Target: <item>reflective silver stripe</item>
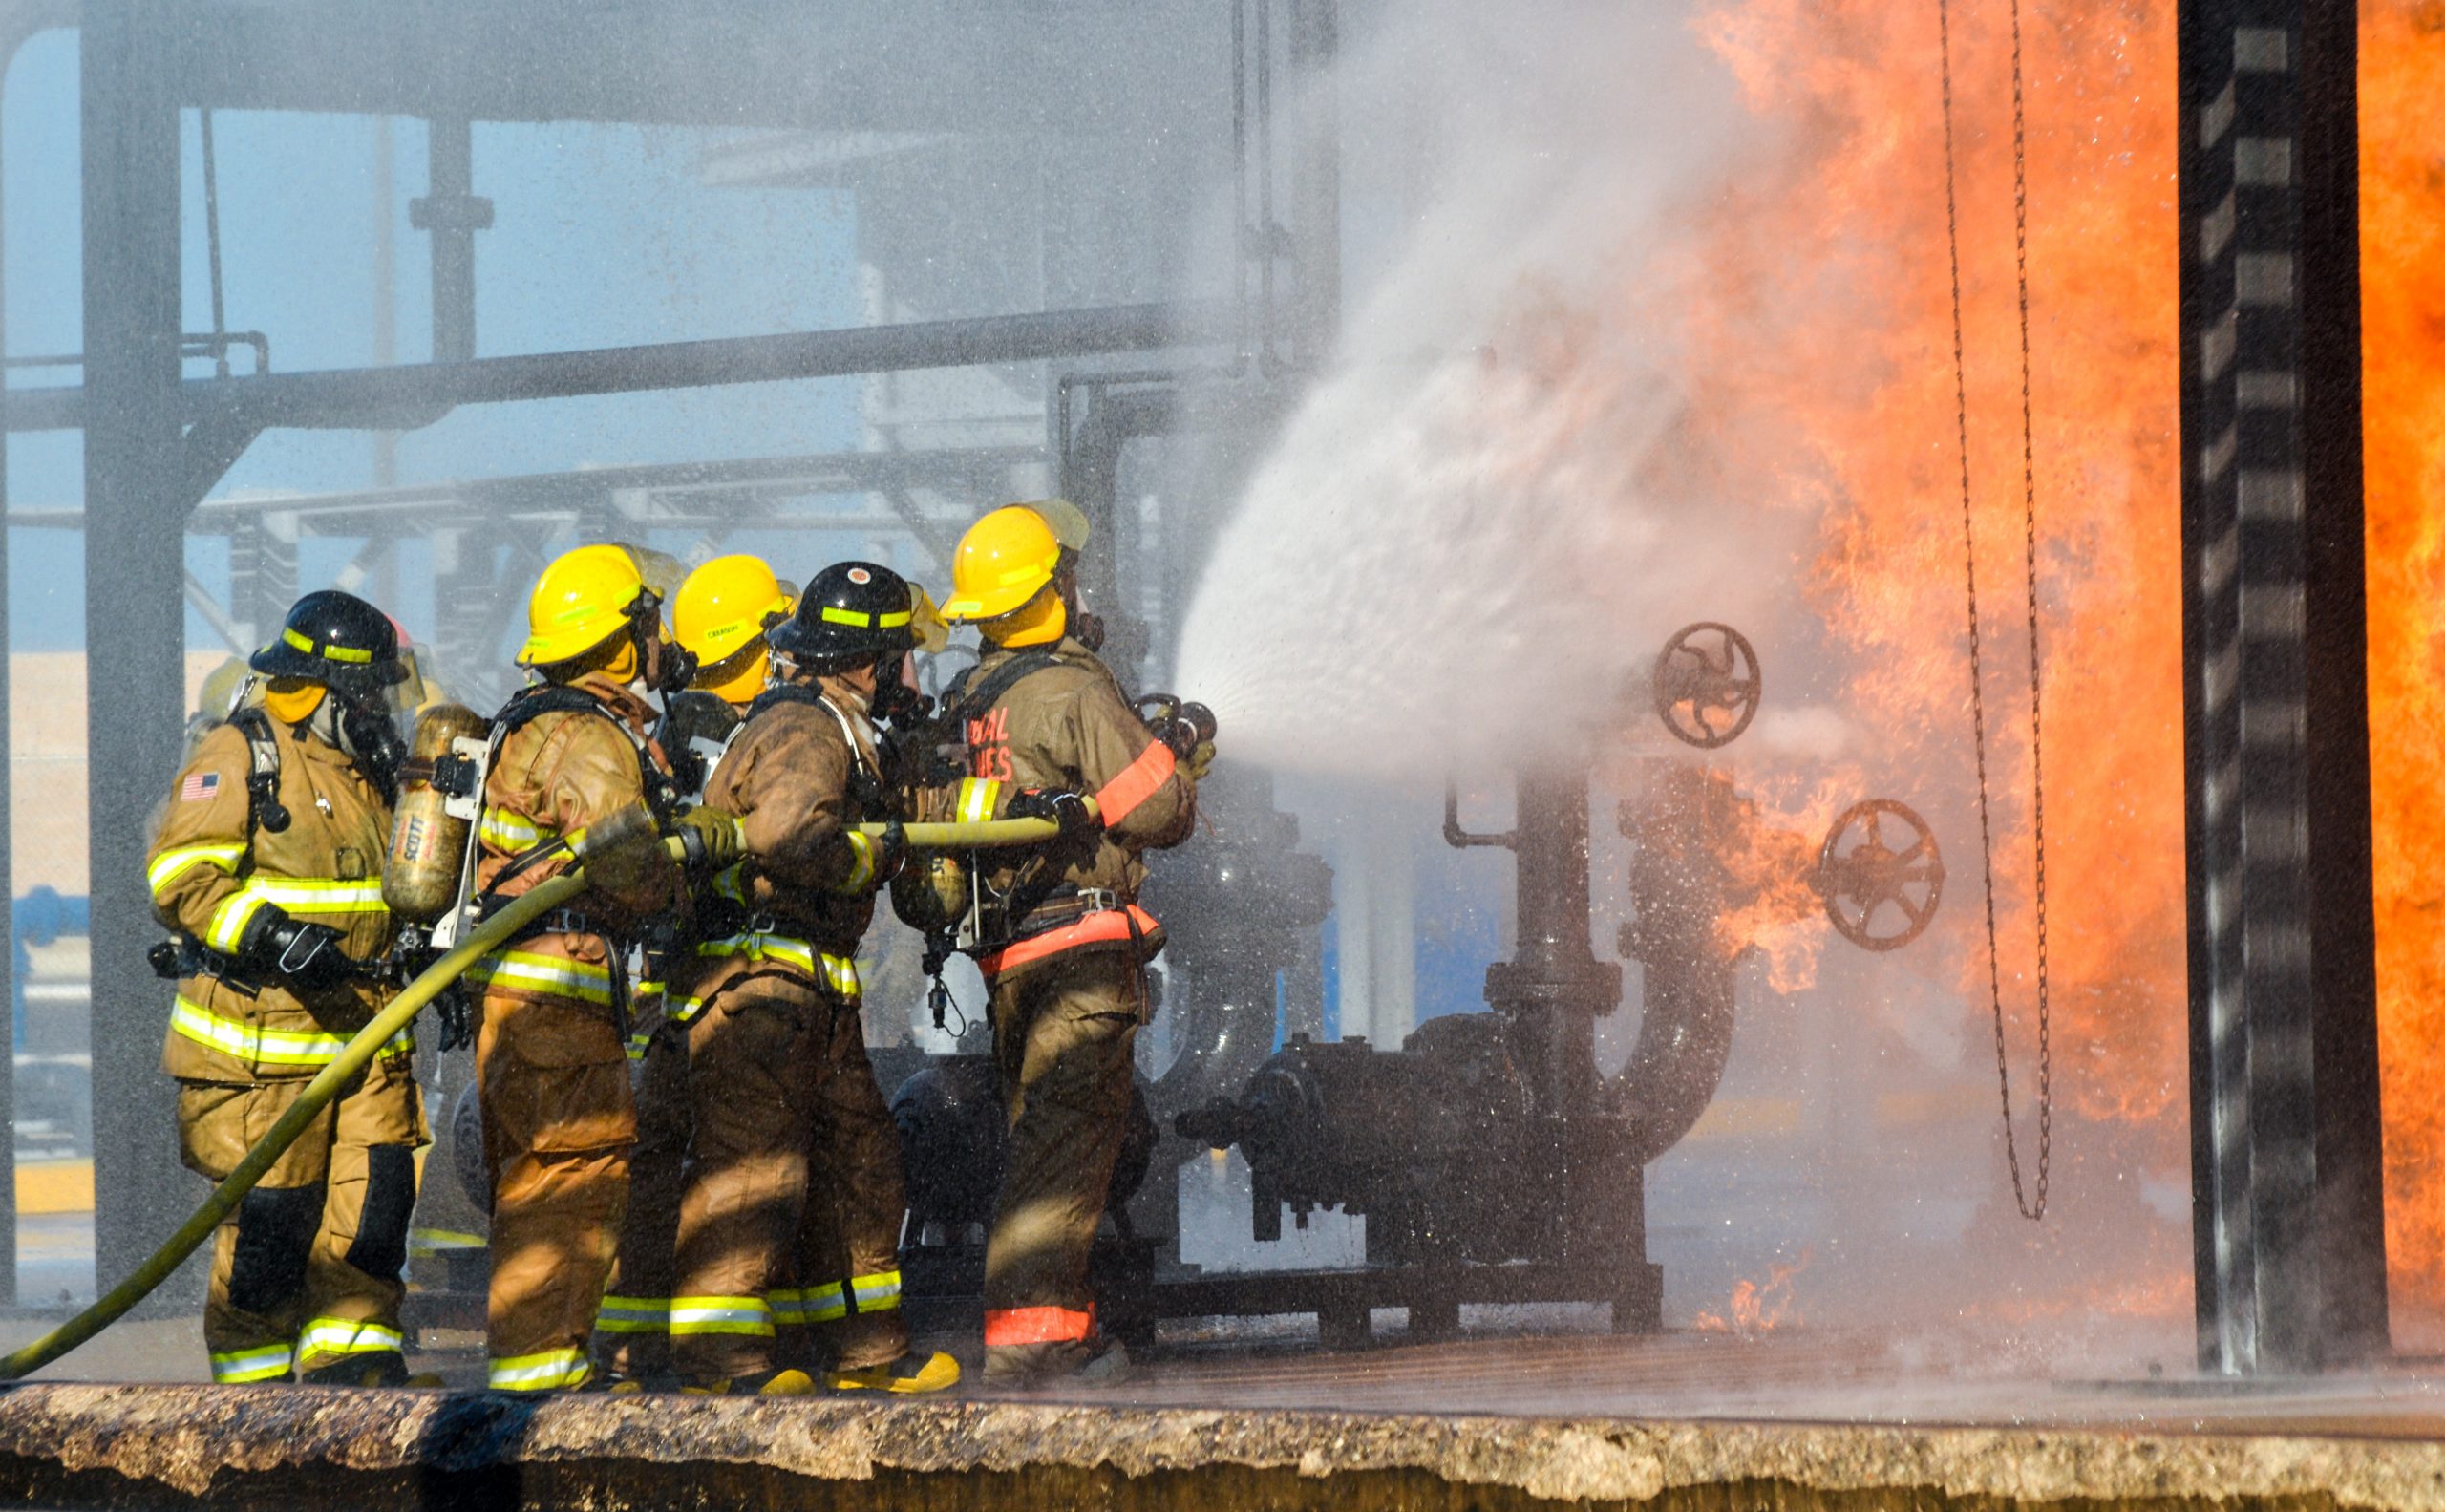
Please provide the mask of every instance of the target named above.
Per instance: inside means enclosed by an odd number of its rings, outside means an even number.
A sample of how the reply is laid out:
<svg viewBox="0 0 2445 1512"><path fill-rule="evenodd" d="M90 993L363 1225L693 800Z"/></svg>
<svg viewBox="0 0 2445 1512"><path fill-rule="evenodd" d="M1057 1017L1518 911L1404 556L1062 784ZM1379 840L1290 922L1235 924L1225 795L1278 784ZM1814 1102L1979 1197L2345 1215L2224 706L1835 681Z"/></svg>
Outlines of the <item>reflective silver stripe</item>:
<svg viewBox="0 0 2445 1512"><path fill-rule="evenodd" d="M902 1289L902 1276L898 1268L889 1271L856 1277L850 1283L851 1293L860 1313L891 1310L899 1307Z"/></svg>
<svg viewBox="0 0 2445 1512"><path fill-rule="evenodd" d="M847 1316L847 1308L843 1284L834 1283L826 1286L808 1288L801 1292L800 1313L802 1321L812 1323L834 1321Z"/></svg>
<svg viewBox="0 0 2445 1512"><path fill-rule="evenodd" d="M205 943L225 954L236 954L244 932L257 911L267 903L295 915L347 915L387 912L379 881L345 881L326 879L275 877L258 874L244 879L241 886L216 908L205 932Z"/></svg>
<svg viewBox="0 0 2445 1512"><path fill-rule="evenodd" d="M712 1334L734 1334L770 1336L775 1329L771 1310L762 1297L684 1297L672 1299L670 1310L670 1329L674 1337Z"/></svg>
<svg viewBox="0 0 2445 1512"><path fill-rule="evenodd" d="M606 1005L612 1001L611 979L606 967L564 958L513 950L482 958L467 970L466 977L472 982L560 994Z"/></svg>
<svg viewBox="0 0 2445 1512"><path fill-rule="evenodd" d="M404 1352L404 1339L400 1331L373 1322L360 1322L324 1317L311 1320L301 1333L298 1344L298 1353L301 1357L316 1353L342 1354L375 1352Z"/></svg>
<svg viewBox="0 0 2445 1512"><path fill-rule="evenodd" d="M700 942L695 948L698 955L711 958L741 957L783 962L823 981L843 998L854 1003L861 998L861 985L854 959L818 952L810 941L766 932L747 932L716 940ZM690 1011L679 1018L682 1023L690 1022L702 1006L701 1000L688 999Z"/></svg>
<svg viewBox="0 0 2445 1512"><path fill-rule="evenodd" d="M599 1331L634 1333L668 1331L670 1305L669 1299L606 1295L598 1311L595 1326Z"/></svg>
<svg viewBox="0 0 2445 1512"><path fill-rule="evenodd" d="M712 884L716 895L743 904L747 901L741 862L733 864L715 875Z"/></svg>
<svg viewBox="0 0 2445 1512"><path fill-rule="evenodd" d="M225 954L236 954L246 926L266 900L252 891L242 888L228 896L217 906L208 923L204 937L206 945Z"/></svg>
<svg viewBox="0 0 2445 1512"><path fill-rule="evenodd" d="M875 874L874 842L861 831L853 828L844 832L855 858L851 871L833 890L839 893L854 895L863 891Z"/></svg>
<svg viewBox="0 0 2445 1512"><path fill-rule="evenodd" d="M526 816L503 807L488 807L483 810L478 826L478 835L481 841L500 850L515 852L532 849L547 841L559 838L557 832L537 824Z"/></svg>
<svg viewBox="0 0 2445 1512"><path fill-rule="evenodd" d="M335 914L388 912L379 881L348 881L278 877L257 874L246 879L244 885L247 890L290 912Z"/></svg>
<svg viewBox="0 0 2445 1512"><path fill-rule="evenodd" d="M293 1357L290 1347L285 1343L252 1350L210 1353L208 1357L213 1379L218 1383L228 1384L252 1382L285 1375L290 1371Z"/></svg>
<svg viewBox="0 0 2445 1512"><path fill-rule="evenodd" d="M591 1370L584 1352L572 1348L492 1360L488 1373L488 1385L494 1390L540 1390L580 1385L587 1379Z"/></svg>
<svg viewBox="0 0 2445 1512"><path fill-rule="evenodd" d="M991 819L1002 785L998 780L970 777L962 779L957 793L956 816L959 822L981 822Z"/></svg>
<svg viewBox="0 0 2445 1512"><path fill-rule="evenodd" d="M234 874L246 847L244 842L197 844L163 852L152 862L148 869L148 885L156 898L175 879L197 864L208 863L223 871Z"/></svg>
<svg viewBox="0 0 2445 1512"><path fill-rule="evenodd" d="M348 1037L268 1029L214 1013L181 997L175 997L170 1025L179 1035L235 1057L266 1064L318 1066L330 1064L348 1044ZM414 1041L404 1029L383 1047L384 1055L413 1053Z"/></svg>

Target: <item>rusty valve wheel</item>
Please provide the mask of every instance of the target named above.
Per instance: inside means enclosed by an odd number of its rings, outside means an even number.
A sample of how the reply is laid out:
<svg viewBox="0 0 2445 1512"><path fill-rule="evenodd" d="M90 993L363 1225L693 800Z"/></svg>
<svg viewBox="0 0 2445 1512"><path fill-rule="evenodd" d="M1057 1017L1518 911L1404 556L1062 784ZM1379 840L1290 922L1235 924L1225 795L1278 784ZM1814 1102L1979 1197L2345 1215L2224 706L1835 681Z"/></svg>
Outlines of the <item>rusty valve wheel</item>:
<svg viewBox="0 0 2445 1512"><path fill-rule="evenodd" d="M1914 810L1895 800L1874 798L1852 806L1833 824L1822 848L1816 884L1833 926L1850 942L1868 950L1888 951L1906 946L1923 934L1938 910L1945 876L1944 862L1930 827Z"/></svg>
<svg viewBox="0 0 2445 1512"><path fill-rule="evenodd" d="M1761 692L1760 666L1753 646L1740 632L1723 624L1704 622L1686 627L1669 639L1656 663L1652 678L1652 694L1657 713L1674 736L1690 745L1712 750L1728 744L1746 730L1757 713Z"/></svg>

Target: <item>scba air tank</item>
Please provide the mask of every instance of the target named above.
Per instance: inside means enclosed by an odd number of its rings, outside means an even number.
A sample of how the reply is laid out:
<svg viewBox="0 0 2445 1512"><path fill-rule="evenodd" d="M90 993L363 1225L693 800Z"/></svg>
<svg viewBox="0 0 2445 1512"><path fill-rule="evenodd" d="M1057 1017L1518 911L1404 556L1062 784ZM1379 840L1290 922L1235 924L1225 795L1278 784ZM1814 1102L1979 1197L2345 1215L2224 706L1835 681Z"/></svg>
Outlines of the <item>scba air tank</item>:
<svg viewBox="0 0 2445 1512"><path fill-rule="evenodd" d="M490 728L482 716L460 705L440 703L418 716L409 758L401 769L400 790L383 879L383 899L394 917L411 924L429 925L437 921L456 903L473 826L473 820L448 811L454 797L476 797L477 765L453 750L456 740L483 741Z"/></svg>

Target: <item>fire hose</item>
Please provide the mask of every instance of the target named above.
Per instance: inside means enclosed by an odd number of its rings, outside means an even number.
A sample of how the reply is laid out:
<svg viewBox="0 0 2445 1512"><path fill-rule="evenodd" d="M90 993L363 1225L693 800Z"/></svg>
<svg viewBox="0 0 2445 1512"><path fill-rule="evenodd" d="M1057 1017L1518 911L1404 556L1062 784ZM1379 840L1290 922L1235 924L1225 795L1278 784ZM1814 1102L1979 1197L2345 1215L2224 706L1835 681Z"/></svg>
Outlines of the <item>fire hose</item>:
<svg viewBox="0 0 2445 1512"><path fill-rule="evenodd" d="M139 1267L89 1308L29 1345L0 1359L0 1381L17 1380L69 1353L112 1325L167 1279L212 1233L340 1092L446 988L482 957L510 941L533 921L567 903L587 886L582 869L573 869L517 897L415 978L310 1080L289 1108L220 1182L194 1214ZM912 848L992 847L1039 841L1057 832L1053 820L1028 819L961 824L925 823L904 826ZM873 823L861 828L879 838L886 826ZM676 859L680 842L667 841Z"/></svg>

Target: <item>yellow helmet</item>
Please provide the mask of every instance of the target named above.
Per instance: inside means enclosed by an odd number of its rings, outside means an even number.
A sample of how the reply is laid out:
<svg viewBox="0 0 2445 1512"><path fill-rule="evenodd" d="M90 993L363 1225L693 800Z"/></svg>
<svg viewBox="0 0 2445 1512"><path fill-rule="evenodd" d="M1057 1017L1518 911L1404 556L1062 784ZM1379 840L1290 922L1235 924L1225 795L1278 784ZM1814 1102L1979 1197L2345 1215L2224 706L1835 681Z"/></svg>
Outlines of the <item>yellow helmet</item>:
<svg viewBox="0 0 2445 1512"><path fill-rule="evenodd" d="M752 555L738 554L712 559L689 575L671 605L677 644L696 656L701 671L691 685L734 703L748 701L761 689L768 675L768 657L764 652L764 632L775 616L788 614L795 601L765 562Z"/></svg>
<svg viewBox="0 0 2445 1512"><path fill-rule="evenodd" d="M649 592L637 560L627 547L615 544L588 544L565 552L543 570L531 594L528 607L530 633L515 660L521 667L542 666L571 660L629 630L639 597Z"/></svg>
<svg viewBox="0 0 2445 1512"><path fill-rule="evenodd" d="M953 624L993 620L1027 606L1053 578L1066 548L1048 520L1027 505L1013 504L988 513L967 531L958 544L953 561L953 594L940 607L943 619Z"/></svg>

